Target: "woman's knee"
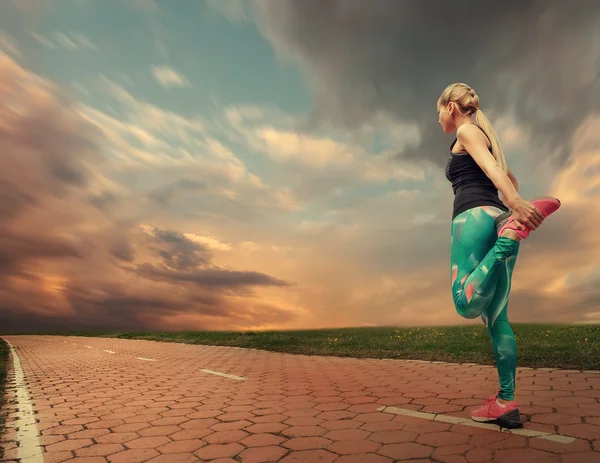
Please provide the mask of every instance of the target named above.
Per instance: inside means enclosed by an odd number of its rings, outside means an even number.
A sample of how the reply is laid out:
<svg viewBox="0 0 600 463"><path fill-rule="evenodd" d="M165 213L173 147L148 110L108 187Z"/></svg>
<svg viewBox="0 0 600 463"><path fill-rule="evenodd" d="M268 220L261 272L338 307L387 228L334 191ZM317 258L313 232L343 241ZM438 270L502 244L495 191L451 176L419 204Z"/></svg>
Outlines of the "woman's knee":
<svg viewBox="0 0 600 463"><path fill-rule="evenodd" d="M462 317L466 319L474 319L480 316L481 312L476 310L467 302L462 298L455 298L454 303L456 312Z"/></svg>

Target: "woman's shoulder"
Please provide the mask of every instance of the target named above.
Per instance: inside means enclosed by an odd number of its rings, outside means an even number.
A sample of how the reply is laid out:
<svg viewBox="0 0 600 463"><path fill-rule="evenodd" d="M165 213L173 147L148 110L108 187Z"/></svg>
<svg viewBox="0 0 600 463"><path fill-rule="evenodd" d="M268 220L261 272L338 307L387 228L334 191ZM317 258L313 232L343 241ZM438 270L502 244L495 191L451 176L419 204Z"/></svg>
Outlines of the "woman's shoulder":
<svg viewBox="0 0 600 463"><path fill-rule="evenodd" d="M464 124L459 127L456 132L456 136L458 143L464 147L466 145L473 145L473 143L478 143L483 142L486 147L490 149L491 144L488 137L481 127L474 123L470 123L468 124Z"/></svg>
<svg viewBox="0 0 600 463"><path fill-rule="evenodd" d="M483 130L479 126L474 123L466 123L457 128L456 132L456 136L459 141L461 138L470 137L480 134L484 135Z"/></svg>

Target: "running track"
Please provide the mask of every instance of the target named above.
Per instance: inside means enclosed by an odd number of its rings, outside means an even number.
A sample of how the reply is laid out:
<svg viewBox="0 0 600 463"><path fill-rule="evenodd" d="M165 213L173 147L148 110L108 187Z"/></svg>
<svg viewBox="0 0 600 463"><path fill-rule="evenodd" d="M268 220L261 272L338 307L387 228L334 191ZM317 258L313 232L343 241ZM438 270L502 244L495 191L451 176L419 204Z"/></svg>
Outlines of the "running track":
<svg viewBox="0 0 600 463"><path fill-rule="evenodd" d="M121 462L315 463L470 462L584 463L600 461L600 371L585 372L543 369L518 369L517 396L522 412L530 419L520 431L505 432L492 425L479 426L468 419L468 411L496 390L496 373L494 367L473 365L394 360L373 360L293 355L236 348L200 346L146 341L75 337L5 336L17 355L8 381L9 414L4 442L5 461L31 463L86 462L90 463Z"/></svg>

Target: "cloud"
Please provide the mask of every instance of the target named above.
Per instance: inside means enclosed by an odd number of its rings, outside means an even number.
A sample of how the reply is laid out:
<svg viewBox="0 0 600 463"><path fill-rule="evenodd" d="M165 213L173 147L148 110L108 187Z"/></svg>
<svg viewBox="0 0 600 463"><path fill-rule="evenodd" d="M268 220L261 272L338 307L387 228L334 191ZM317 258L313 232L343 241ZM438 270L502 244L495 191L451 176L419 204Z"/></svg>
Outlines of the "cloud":
<svg viewBox="0 0 600 463"><path fill-rule="evenodd" d="M291 286L289 283L255 271L242 271L220 268L212 264L212 253L209 247L198 239L192 240L187 238L184 234L171 230L163 230L152 227L144 227L147 234L162 246L154 250L161 262L155 265L146 263L136 267L136 273L147 278L178 283L191 283L202 288L216 290L220 289L236 292L242 291L246 295L250 294L248 291L250 286Z"/></svg>
<svg viewBox="0 0 600 463"><path fill-rule="evenodd" d="M565 164L570 152L568 141L586 116L598 110L599 70L600 49L597 34L600 6L597 2L584 0L572 6L560 1L471 2L467 1L400 2L393 0L330 0L318 1L290 0L256 0L260 28L283 58L291 58L300 65L314 94L313 123L320 125L328 124L353 130L383 114L403 122L416 122L420 130L420 144L402 149L401 159L428 160L440 165L445 161L440 154L448 144L436 123L435 103L442 90L451 82L466 81L480 93L483 109L495 119L501 115L512 115L517 125L529 132L536 159L551 158L558 165Z"/></svg>
<svg viewBox="0 0 600 463"><path fill-rule="evenodd" d="M264 297L255 288L288 288L291 282L251 268L247 269L216 263L213 252L226 247L219 238L207 239L212 233L193 234L193 240L176 230L153 225L139 228L151 220L161 221L161 214L148 205L152 200L116 174L126 169L131 173L132 166L112 156L110 147L122 140L119 134L134 136L129 142L160 146L159 135L179 135L192 142L191 134L203 126L182 118L180 127L174 115L153 110L144 113L144 126L134 126L94 113L70 100L61 88L21 67L8 55L0 53L0 245L0 324L4 332L46 329L156 329L166 326L176 329L192 326L210 328L258 326L291 321L299 314L298 309L271 296ZM235 162L228 152L216 149L215 156L225 162ZM178 187L194 187L193 181L177 180ZM256 180L249 180L248 185L256 184Z"/></svg>
<svg viewBox="0 0 600 463"><path fill-rule="evenodd" d="M160 206L166 209L176 201L181 205L187 200L195 210L204 208L205 213L251 217L263 208L272 209L295 210L302 207L291 191L283 186L269 186L255 173L249 172L245 164L230 148L214 137L222 135L223 128L209 119L187 118L135 98L124 88L109 80L105 80L106 91L112 97L122 117L110 116L94 108L86 107L81 111L82 116L95 125L100 130L108 145L106 149L114 162L123 168L115 174L119 181L133 183L135 189L146 194L154 203L150 207ZM99 195L94 199L102 203L110 197ZM145 176L143 184L135 180L143 171ZM215 120L223 115L215 114Z"/></svg>
<svg viewBox="0 0 600 463"><path fill-rule="evenodd" d="M42 45L48 48L52 49L56 49L56 47L55 43L51 40L35 32L31 32L32 37L38 42Z"/></svg>
<svg viewBox="0 0 600 463"><path fill-rule="evenodd" d="M190 85L186 77L172 68L167 66L155 66L151 69L156 80L159 84L165 88L180 87L189 87Z"/></svg>
<svg viewBox="0 0 600 463"><path fill-rule="evenodd" d="M20 51L19 51L14 38L13 38L3 31L0 31L0 51L13 56L14 57L20 57L21 55Z"/></svg>
<svg viewBox="0 0 600 463"><path fill-rule="evenodd" d="M275 159L284 161L289 160L297 161L303 163L319 168L329 164L336 164L340 165L349 164L353 161L354 156L349 151L349 147L346 147L328 138L315 139L295 132L287 131L279 131L273 128L263 128L257 131L256 136L257 140L262 144L262 149Z"/></svg>
<svg viewBox="0 0 600 463"><path fill-rule="evenodd" d="M168 280L176 282L190 282L202 287L207 287L211 288L220 287L225 287L232 290L249 286L271 285L276 286L290 286L288 282L282 281L257 272L246 272L230 270L216 269L200 269L192 271L172 270L164 268L160 269L150 265L143 265L138 268L138 273L149 278L155 278Z"/></svg>
<svg viewBox="0 0 600 463"><path fill-rule="evenodd" d="M80 32L75 31L71 31L70 33L73 40L76 44L79 49L83 49L96 50L97 48L90 40L90 39Z"/></svg>
<svg viewBox="0 0 600 463"><path fill-rule="evenodd" d="M110 246L110 253L116 258L126 262L133 262L135 259L135 249L127 239L123 236L116 236Z"/></svg>
<svg viewBox="0 0 600 463"><path fill-rule="evenodd" d="M201 265L205 265L209 263L211 256L209 251L203 246L188 239L178 232L169 230L162 230L150 227L145 227L149 235L155 238L156 242L168 245L166 249L161 249L157 251L158 255L163 259L163 265L172 270L183 270L194 269Z"/></svg>
<svg viewBox="0 0 600 463"><path fill-rule="evenodd" d="M59 31L54 31L51 35L51 37L47 37L35 32L31 32L31 36L39 43L48 48L53 49L61 48L68 51L79 51L90 50L94 51L97 50L96 45L92 43L90 39L80 32L76 31L71 31L67 33Z"/></svg>
<svg viewBox="0 0 600 463"><path fill-rule="evenodd" d="M193 233L183 233L184 237L193 242L201 244L212 250L224 251L228 251L232 249L232 245L229 243L225 243L214 237L206 236L200 236Z"/></svg>
<svg viewBox="0 0 600 463"><path fill-rule="evenodd" d="M213 12L224 17L229 21L233 23L242 23L248 19L248 4L242 0L204 0L204 4Z"/></svg>
<svg viewBox="0 0 600 463"><path fill-rule="evenodd" d="M423 182L426 177L426 170L415 163L407 163L400 165L393 160L394 153L389 150L389 140L396 140L399 145L414 143L417 138L413 126L387 125L384 120L377 135L373 127L366 127L361 134L351 135L343 132L329 131L326 135L316 128L300 130L293 129L301 124L300 118L265 108L249 107L226 107L223 115L230 128L228 135L236 141L246 145L256 152L275 162L271 169L274 175L286 188L279 195L282 199L290 194L302 203L339 196L341 192L353 188L359 189L372 185L406 181ZM371 146L378 136L378 146Z"/></svg>
<svg viewBox="0 0 600 463"><path fill-rule="evenodd" d="M549 219L533 236L534 242L525 246L526 252L535 249L536 253L520 264L521 272L526 273L526 279L516 285L517 299L540 297L540 304L531 306L526 317L535 318L549 314L560 319L569 319L573 314L564 313L564 306L577 311L578 319L589 319L600 304L600 294L596 288L600 287L600 238L596 232L596 224L600 218L600 136L600 116L588 117L576 132L572 141L572 154L569 162L553 181L549 193L561 199L563 205L555 218Z"/></svg>
<svg viewBox="0 0 600 463"><path fill-rule="evenodd" d="M0 231L0 242L2 245L0 253L2 260L0 267L0 272L7 274L20 271L21 263L36 259L43 260L56 260L68 258L84 258L84 252L83 248L72 242L67 237L51 236L40 236L34 233L25 233L21 232L17 233L14 231L3 227Z"/></svg>

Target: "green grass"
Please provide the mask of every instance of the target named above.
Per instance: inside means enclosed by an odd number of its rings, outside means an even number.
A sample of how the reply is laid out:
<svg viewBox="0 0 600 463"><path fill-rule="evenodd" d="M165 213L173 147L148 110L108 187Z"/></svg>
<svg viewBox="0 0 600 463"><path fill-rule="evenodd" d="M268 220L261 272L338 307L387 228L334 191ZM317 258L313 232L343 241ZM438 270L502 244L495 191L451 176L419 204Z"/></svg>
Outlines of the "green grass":
<svg viewBox="0 0 600 463"><path fill-rule="evenodd" d="M293 331L229 332L202 331L188 332L73 332L69 335L138 339L208 345L231 346L297 354L339 356L371 358L413 359L486 364L493 365L494 361L491 344L487 330L483 325L473 326L349 328ZM541 367L588 370L600 370L600 325L563 325L511 324L517 340L518 358L518 367Z"/></svg>
<svg viewBox="0 0 600 463"><path fill-rule="evenodd" d="M5 400L6 384L9 365L9 347L5 340L0 338L0 441L1 443L5 428L6 419ZM4 458L4 448L0 444L0 459Z"/></svg>

